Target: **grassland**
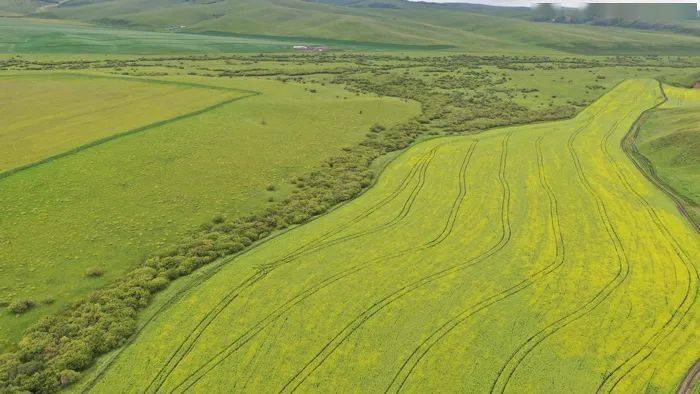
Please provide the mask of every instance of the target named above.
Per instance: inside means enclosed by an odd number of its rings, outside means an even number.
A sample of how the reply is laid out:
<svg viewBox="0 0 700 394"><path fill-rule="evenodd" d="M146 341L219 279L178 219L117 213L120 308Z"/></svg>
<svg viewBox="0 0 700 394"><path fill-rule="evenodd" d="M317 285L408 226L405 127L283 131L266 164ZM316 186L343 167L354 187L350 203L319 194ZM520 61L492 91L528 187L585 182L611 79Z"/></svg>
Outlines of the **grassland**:
<svg viewBox="0 0 700 394"><path fill-rule="evenodd" d="M283 199L293 190L288 180L310 171L333 154L362 140L373 124L389 126L419 114L417 103L366 95L355 95L337 86L304 85L252 78L216 80L202 77L177 76L160 78L161 83L77 76L64 76L84 93L100 89L99 95L81 98L86 102L110 95L109 87L134 88L129 97L139 98L139 85L144 87L143 97L152 96L153 104L129 106L128 101L119 109L99 104L91 105L89 119L97 119L94 124L105 128L84 131L91 133L104 132L114 125L122 127L129 122L140 122L159 113L158 94L172 92L170 104L179 102L177 94L185 85L190 103L169 110L180 111L199 102L218 99L244 90L247 97L220 105L201 113L156 125L16 173L0 180L0 300L31 299L44 305L18 317L4 310L0 318L0 337L3 348L13 343L28 325L95 289L111 282L154 252L219 214L235 216L263 209L273 200ZM25 111L23 123L41 121L36 114ZM89 270L101 271L101 277L89 277ZM116 109L124 122L114 122ZM39 77L38 81L52 82L52 77ZM211 89L200 87L207 84L219 88ZM77 114L86 109L84 105L76 109ZM70 126L65 121L54 127ZM11 78L18 84L24 78Z"/></svg>
<svg viewBox="0 0 700 394"><path fill-rule="evenodd" d="M653 175L658 176L671 192L678 196L680 202L696 225L700 225L700 121L700 89L688 89L666 86L664 89L669 100L648 115L640 129L636 141L639 151L651 165Z"/></svg>
<svg viewBox="0 0 700 394"><path fill-rule="evenodd" d="M273 239L239 257L224 261L165 291L143 321L143 329L129 346L105 359L87 387L124 392L241 390L245 391L424 391L508 392L538 391L607 392L672 391L696 359L698 322L698 235L677 211L672 201L638 172L619 146L638 116L664 100L658 83L652 80L626 81L571 120L494 130L474 136L438 138L421 143L394 159L372 190L330 214Z"/></svg>
<svg viewBox="0 0 700 394"><path fill-rule="evenodd" d="M288 44L273 40L259 40L231 37L220 37L189 34L178 34L170 32L154 32L109 28L94 27L87 24L67 21L46 20L22 18L0 18L0 53L59 53L72 54L76 53L95 54L107 53L114 54L124 53L137 54L199 53L280 51L289 48Z"/></svg>
<svg viewBox="0 0 700 394"><path fill-rule="evenodd" d="M6 124L0 132L0 174L28 165L82 146L155 123L165 121L248 94L241 91L175 83L165 84L133 79L117 78L102 78L94 76L54 73L7 73L0 75L0 116Z"/></svg>
<svg viewBox="0 0 700 394"><path fill-rule="evenodd" d="M292 45L301 43L330 45L337 50L361 50L384 51L390 50L427 51L450 48L450 45L430 45L404 44L321 38L317 37L297 37L224 33L208 34L195 34L183 32L157 30L153 31L104 26L95 26L83 22L48 19L20 18L5 18L0 15L0 53L41 54L84 54L88 55L105 54L179 54L204 53L208 54L231 53L289 52Z"/></svg>
<svg viewBox="0 0 700 394"><path fill-rule="evenodd" d="M541 54L546 53L606 54L614 55L629 54L697 54L700 37L669 33L583 25L546 24L515 18L504 17L502 13L479 13L457 7L451 8L399 0L382 0L383 7L377 7L375 1L354 1L350 3L305 1L301 0L246 0L207 2L175 2L164 0L122 0L120 1L73 2L34 15L42 17L63 18L116 26L160 30L175 26L181 31L203 33L256 35L260 38L297 37L301 40L324 39L411 45L448 45L475 53Z"/></svg>

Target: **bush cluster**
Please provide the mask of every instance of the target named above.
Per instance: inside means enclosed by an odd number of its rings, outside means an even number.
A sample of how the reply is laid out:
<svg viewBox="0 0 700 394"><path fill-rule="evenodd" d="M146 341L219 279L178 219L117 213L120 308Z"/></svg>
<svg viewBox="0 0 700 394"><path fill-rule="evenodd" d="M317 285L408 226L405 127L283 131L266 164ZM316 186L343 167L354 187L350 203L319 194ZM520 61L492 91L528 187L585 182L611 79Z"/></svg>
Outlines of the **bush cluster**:
<svg viewBox="0 0 700 394"><path fill-rule="evenodd" d="M34 301L30 299L20 299L14 301L7 306L10 312L18 315L26 312L31 309L36 305Z"/></svg>

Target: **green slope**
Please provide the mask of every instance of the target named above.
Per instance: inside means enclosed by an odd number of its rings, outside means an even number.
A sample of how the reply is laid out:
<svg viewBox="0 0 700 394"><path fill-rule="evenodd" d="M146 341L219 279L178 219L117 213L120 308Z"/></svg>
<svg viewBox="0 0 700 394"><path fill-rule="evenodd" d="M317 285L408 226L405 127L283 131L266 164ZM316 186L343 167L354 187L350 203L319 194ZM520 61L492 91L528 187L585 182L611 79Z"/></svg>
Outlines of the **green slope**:
<svg viewBox="0 0 700 394"><path fill-rule="evenodd" d="M0 53L87 54L147 54L238 53L254 53L289 51L291 45L300 40L279 36L233 35L209 35L160 31L147 31L104 26L93 26L82 22L29 18L0 18ZM424 51L448 48L444 46L388 44L384 43L343 40L312 39L303 39L311 44L325 44L341 50L385 51L390 50L416 50Z"/></svg>
<svg viewBox="0 0 700 394"><path fill-rule="evenodd" d="M700 226L700 89L686 89L667 86L665 90L669 101L651 113L640 129L637 141L639 151L650 162L654 172L683 202L684 207L687 213L696 224Z"/></svg>
<svg viewBox="0 0 700 394"><path fill-rule="evenodd" d="M296 0L224 0L204 2L199 1L151 0L70 0L56 7L44 8L35 15L57 18L74 19L104 24L162 30L169 29L176 31L249 34L303 37L426 45L453 45L461 49L483 52L562 52L601 54L637 53L642 54L681 54L696 53L700 47L700 38L675 34L583 25L561 25L537 23L517 18L510 18L511 14L488 11L480 13L469 7L450 7L411 3L401 0L342 2L334 4Z"/></svg>

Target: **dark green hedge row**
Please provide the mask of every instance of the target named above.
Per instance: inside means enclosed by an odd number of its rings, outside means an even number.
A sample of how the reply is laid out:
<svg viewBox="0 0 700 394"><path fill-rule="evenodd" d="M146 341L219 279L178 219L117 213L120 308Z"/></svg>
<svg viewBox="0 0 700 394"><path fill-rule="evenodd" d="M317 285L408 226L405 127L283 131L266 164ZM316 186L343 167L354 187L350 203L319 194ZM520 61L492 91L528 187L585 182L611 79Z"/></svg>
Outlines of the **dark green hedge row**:
<svg viewBox="0 0 700 394"><path fill-rule="evenodd" d="M93 292L89 297L70 306L63 312L44 319L29 329L18 345L16 351L0 356L0 392L15 391L54 392L73 383L80 377L80 373L91 365L96 357L120 346L135 332L138 312L147 306L155 293L167 287L170 281L185 275L219 258L237 253L274 232L301 223L326 212L333 206L353 198L372 183L374 175L369 169L373 160L385 153L408 147L426 129L416 121L385 130L376 126L365 141L329 160L319 169L294 180L297 189L290 197L257 214L229 220L219 216L204 225L188 239L166 251L147 260L144 265L107 288Z"/></svg>

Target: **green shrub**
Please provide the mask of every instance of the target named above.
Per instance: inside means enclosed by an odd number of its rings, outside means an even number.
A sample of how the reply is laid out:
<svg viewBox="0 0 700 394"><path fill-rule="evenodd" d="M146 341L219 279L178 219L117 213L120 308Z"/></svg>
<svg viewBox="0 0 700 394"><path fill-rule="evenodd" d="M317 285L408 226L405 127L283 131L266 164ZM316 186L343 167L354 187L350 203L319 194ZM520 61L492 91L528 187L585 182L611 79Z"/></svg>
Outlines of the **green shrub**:
<svg viewBox="0 0 700 394"><path fill-rule="evenodd" d="M104 268L98 267L91 267L86 271L85 276L91 278L98 278L103 276L105 272Z"/></svg>
<svg viewBox="0 0 700 394"><path fill-rule="evenodd" d="M73 370L67 369L62 371L61 371L59 379L60 384L62 387L66 387L72 384L73 383L78 381L81 375L80 373Z"/></svg>
<svg viewBox="0 0 700 394"><path fill-rule="evenodd" d="M35 302L30 299L19 299L14 301L9 304L8 308L10 312L18 315L26 312L31 309L35 306Z"/></svg>
<svg viewBox="0 0 700 394"><path fill-rule="evenodd" d="M374 133L378 133L386 130L385 126L379 124L375 124L369 129Z"/></svg>
<svg viewBox="0 0 700 394"><path fill-rule="evenodd" d="M160 276L146 282L145 286L150 292L154 293L160 291L164 289L168 286L170 282L167 278Z"/></svg>

